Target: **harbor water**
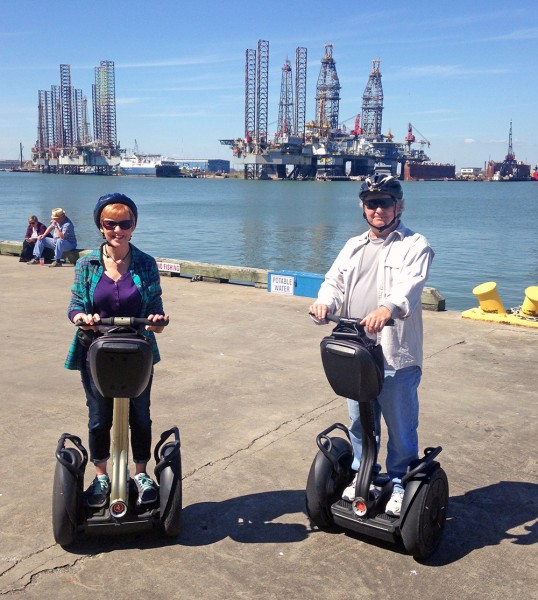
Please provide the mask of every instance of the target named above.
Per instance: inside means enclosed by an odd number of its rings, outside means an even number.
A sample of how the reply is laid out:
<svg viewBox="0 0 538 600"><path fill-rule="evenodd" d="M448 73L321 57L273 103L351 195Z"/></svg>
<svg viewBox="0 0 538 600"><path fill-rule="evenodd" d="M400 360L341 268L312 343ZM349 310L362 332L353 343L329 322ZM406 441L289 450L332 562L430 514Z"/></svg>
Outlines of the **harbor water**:
<svg viewBox="0 0 538 600"><path fill-rule="evenodd" d="M48 225L51 208L62 207L75 224L79 248L92 248L99 244L101 238L93 223L92 210L98 197L106 193L123 192L139 205L140 218L133 242L143 250L155 256L204 262L279 270L290 270L325 273L347 238L363 232L366 228L358 203L359 182L246 181L233 179L183 179L54 175L0 172L0 240L23 240L28 215L35 214ZM442 182L403 182L405 201L404 223L427 237L436 253L427 285L437 288L446 299L447 310L463 310L478 305L471 289L479 283L495 281L505 308L519 306L523 301L525 287L538 284L538 182Z"/></svg>

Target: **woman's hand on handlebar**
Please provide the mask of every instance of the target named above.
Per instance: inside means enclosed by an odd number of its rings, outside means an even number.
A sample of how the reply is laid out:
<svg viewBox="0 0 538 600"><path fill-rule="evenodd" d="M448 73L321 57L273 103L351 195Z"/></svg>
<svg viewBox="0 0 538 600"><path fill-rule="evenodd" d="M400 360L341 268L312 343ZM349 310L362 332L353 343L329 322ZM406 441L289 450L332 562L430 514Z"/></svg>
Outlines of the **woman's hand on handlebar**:
<svg viewBox="0 0 538 600"><path fill-rule="evenodd" d="M78 313L73 320L74 324L80 327L80 329L97 331L97 326L100 322L100 318L99 314L93 314ZM86 323L86 325L79 325L80 321Z"/></svg>
<svg viewBox="0 0 538 600"><path fill-rule="evenodd" d="M165 326L158 326L157 323L164 320L169 321L169 316L158 314L154 315L152 314L147 317L148 320L153 321L157 325L145 325L146 330L155 332L156 333L161 333Z"/></svg>
<svg viewBox="0 0 538 600"><path fill-rule="evenodd" d="M368 314L360 323L360 325L363 325L368 333L371 334L379 333L390 319L391 319L392 315L390 310L384 306L381 306L376 309Z"/></svg>
<svg viewBox="0 0 538 600"><path fill-rule="evenodd" d="M325 320L327 315L328 310L328 306L325 304L317 303L313 303L309 309L310 314L314 317L319 320Z"/></svg>

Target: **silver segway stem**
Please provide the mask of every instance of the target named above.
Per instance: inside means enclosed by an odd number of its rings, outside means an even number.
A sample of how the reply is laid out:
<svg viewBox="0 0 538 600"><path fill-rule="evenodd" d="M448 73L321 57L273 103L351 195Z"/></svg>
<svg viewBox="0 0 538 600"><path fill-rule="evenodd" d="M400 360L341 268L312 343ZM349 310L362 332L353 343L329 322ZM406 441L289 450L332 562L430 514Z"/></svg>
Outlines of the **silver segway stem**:
<svg viewBox="0 0 538 600"><path fill-rule="evenodd" d="M110 511L111 517L120 518L126 514L128 505L128 491L127 484L129 476L128 469L129 429L129 398L114 398L111 452L111 480Z"/></svg>

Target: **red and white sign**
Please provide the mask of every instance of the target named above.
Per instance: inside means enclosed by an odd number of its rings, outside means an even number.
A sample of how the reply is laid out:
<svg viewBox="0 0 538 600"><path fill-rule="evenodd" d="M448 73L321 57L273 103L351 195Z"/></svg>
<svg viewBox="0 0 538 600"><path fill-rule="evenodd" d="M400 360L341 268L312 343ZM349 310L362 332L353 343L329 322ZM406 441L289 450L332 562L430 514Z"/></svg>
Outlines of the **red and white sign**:
<svg viewBox="0 0 538 600"><path fill-rule="evenodd" d="M156 261L158 268L159 272L160 271L166 272L181 273L181 265L178 263L173 263L158 261Z"/></svg>

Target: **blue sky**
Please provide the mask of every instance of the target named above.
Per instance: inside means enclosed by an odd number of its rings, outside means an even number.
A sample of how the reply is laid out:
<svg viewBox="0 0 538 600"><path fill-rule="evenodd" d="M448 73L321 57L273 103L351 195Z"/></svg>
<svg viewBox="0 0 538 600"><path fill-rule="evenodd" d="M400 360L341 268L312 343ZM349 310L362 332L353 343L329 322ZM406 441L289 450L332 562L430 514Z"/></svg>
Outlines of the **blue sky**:
<svg viewBox="0 0 538 600"><path fill-rule="evenodd" d="M2 0L0 27L0 158L16 158L22 141L26 159L37 137L37 91L59 83L59 64L71 64L72 83L90 99L95 67L104 59L116 62L117 131L122 147L132 149L136 138L140 151L184 158L232 158L229 148L219 145L219 139L241 137L244 129L244 60L246 48L256 48L259 39L269 40L269 131L274 134L278 114L281 68L287 56L294 66L296 47L302 46L308 49L307 121L315 117L315 88L325 44L331 43L341 86L340 121L352 128L355 116L359 113L372 59L380 59L384 94L383 133L390 128L397 141L405 138L408 121L414 125L417 139L426 138L431 144L428 153L433 161L455 163L457 168L482 165L489 159L502 160L507 152L509 124L512 119L515 157L535 165L538 161L538 23L536 3L530 0L509 3L493 0L420 1L371 3L343 0L334 3L317 0L228 1L204 0L197 3L177 0L113 2Z"/></svg>

